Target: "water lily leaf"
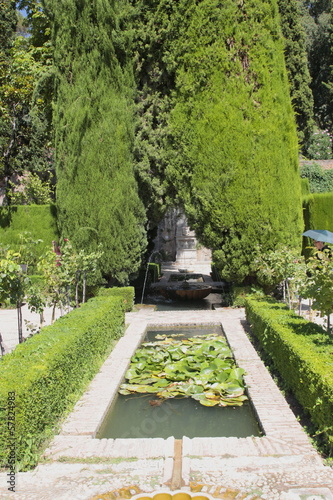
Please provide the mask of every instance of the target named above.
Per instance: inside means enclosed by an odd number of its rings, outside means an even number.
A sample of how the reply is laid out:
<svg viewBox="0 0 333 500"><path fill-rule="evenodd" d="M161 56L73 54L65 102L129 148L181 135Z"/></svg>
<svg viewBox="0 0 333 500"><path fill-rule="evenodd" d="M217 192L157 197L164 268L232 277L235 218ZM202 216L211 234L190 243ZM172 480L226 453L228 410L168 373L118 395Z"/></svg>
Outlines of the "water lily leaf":
<svg viewBox="0 0 333 500"><path fill-rule="evenodd" d="M118 390L119 394L125 395L129 395L133 393L132 392L126 389L119 388L121 389Z"/></svg>
<svg viewBox="0 0 333 500"><path fill-rule="evenodd" d="M213 392L207 392L209 391L205 392L205 395L207 399L212 400L220 401L220 395L217 394Z"/></svg>
<svg viewBox="0 0 333 500"><path fill-rule="evenodd" d="M119 388L123 390L125 389L131 392L140 393L155 393L156 391L156 389L152 386L148 385L134 384L124 384Z"/></svg>
<svg viewBox="0 0 333 500"><path fill-rule="evenodd" d="M219 405L219 401L206 399L203 399L199 400L200 404L206 406L210 407Z"/></svg>

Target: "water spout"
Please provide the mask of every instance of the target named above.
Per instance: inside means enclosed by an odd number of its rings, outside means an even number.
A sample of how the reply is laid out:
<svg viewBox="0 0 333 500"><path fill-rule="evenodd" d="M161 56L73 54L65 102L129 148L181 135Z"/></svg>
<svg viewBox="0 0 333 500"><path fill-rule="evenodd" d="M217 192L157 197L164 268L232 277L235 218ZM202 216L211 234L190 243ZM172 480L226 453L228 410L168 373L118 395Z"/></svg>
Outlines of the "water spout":
<svg viewBox="0 0 333 500"><path fill-rule="evenodd" d="M147 276L148 278L149 265L153 256L156 254L160 254L160 252L158 251L154 251L149 257L147 264L145 276L143 287L141 300L141 304L143 304L145 288L146 288Z"/></svg>

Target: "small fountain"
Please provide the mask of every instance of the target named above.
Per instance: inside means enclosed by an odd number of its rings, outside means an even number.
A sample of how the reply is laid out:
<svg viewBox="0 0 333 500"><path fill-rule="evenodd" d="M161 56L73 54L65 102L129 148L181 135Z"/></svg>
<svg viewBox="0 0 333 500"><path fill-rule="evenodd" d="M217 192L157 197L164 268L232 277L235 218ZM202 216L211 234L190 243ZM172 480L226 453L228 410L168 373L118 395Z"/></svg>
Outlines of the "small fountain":
<svg viewBox="0 0 333 500"><path fill-rule="evenodd" d="M143 304L144 299L144 295L146 287L148 275L149 269L149 265L151 262L151 260L155 254L160 254L160 252L158 251L153 251L149 257L148 260L146 268L145 276L144 281L142 292L141 300L141 304Z"/></svg>
<svg viewBox="0 0 333 500"><path fill-rule="evenodd" d="M179 273L175 274L171 274L168 281L162 280L158 283L151 284L151 289L159 293L166 298L178 300L198 300L203 299L209 295L212 291L212 286L204 282L202 274L186 274Z"/></svg>

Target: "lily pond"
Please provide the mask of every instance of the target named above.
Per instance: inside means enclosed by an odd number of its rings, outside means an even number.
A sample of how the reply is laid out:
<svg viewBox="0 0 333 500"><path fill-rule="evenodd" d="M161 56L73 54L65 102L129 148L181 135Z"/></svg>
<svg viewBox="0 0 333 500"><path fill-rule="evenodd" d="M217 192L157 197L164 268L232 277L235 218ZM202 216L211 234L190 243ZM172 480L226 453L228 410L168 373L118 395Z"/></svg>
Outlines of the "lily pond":
<svg viewBox="0 0 333 500"><path fill-rule="evenodd" d="M260 435L260 430L247 397L243 376L245 371L236 365L233 355L220 327L211 326L199 328L175 329L171 331L151 331L147 333L147 338L131 358L131 363L126 373L124 382L119 389L119 393L97 435L98 438L143 438L159 437L166 438L173 435L177 440L183 437L214 437L225 436L246 437L252 435Z"/></svg>

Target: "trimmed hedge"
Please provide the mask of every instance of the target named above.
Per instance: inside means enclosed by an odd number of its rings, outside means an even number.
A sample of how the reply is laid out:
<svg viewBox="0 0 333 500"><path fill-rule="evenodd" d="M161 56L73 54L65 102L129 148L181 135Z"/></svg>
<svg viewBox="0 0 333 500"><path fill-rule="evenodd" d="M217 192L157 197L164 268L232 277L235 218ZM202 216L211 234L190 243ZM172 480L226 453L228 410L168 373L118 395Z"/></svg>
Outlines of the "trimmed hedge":
<svg viewBox="0 0 333 500"><path fill-rule="evenodd" d="M333 204L333 193L332 192L328 193L317 193L311 194L305 197L303 201L304 214L305 230L312 229L324 229L333 230L333 212L332 208Z"/></svg>
<svg viewBox="0 0 333 500"><path fill-rule="evenodd" d="M36 255L41 255L45 249L50 249L53 240L58 240L58 234L56 218L56 206L52 205L25 205L5 207L0 207L0 246L11 245L14 249L18 249L20 242L20 234L28 231L31 235L32 239L36 240L40 239L44 241L36 246Z"/></svg>
<svg viewBox="0 0 333 500"><path fill-rule="evenodd" d="M135 291L133 287L114 287L112 288L100 288L98 295L100 297L109 297L118 296L122 298L126 313L132 310L133 308Z"/></svg>
<svg viewBox="0 0 333 500"><path fill-rule="evenodd" d="M292 312L283 304L270 299L256 299L252 297L247 297L245 306L247 319L251 326L251 330L283 379L287 388L291 390L303 408L310 416L312 421L322 435L330 451L333 451L333 428L332 424L333 406L333 337L323 330L320 326L308 321Z"/></svg>
<svg viewBox="0 0 333 500"><path fill-rule="evenodd" d="M314 193L304 197L303 200L303 212L305 231L311 229L325 229L333 231L333 195L332 191L327 193ZM313 240L304 236L303 241L303 252L305 256L308 256L309 252L306 247L313 247Z"/></svg>
<svg viewBox="0 0 333 500"><path fill-rule="evenodd" d="M43 328L40 334L35 335L22 344L18 345L13 352L0 359L0 369L2 381L0 389L0 461L2 465L10 464L12 438L11 437L11 409L15 411L16 464L21 471L35 465L46 442L53 434L61 419L70 411L98 370L118 339L124 333L124 315L125 305L123 297L115 295L96 297L59 319L52 325Z"/></svg>

